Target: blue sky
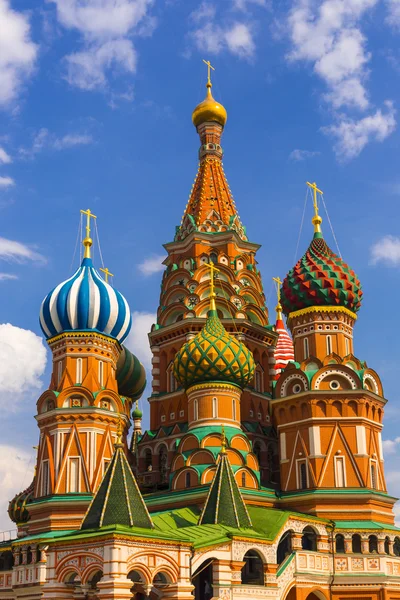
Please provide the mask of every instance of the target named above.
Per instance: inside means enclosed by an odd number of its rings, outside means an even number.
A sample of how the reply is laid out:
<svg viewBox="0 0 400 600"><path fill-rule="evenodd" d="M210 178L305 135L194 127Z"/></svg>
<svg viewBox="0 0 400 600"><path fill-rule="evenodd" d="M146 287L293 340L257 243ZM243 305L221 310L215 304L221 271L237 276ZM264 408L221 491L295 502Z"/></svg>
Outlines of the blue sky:
<svg viewBox="0 0 400 600"><path fill-rule="evenodd" d="M126 296L135 315L131 345L144 360L148 357L145 334L157 308L160 288L162 244L171 241L184 209L197 168L198 138L190 119L193 108L204 97L206 69L201 59L210 59L215 66L213 94L229 111L223 139L225 171L250 240L262 244L258 257L272 318L274 303L271 276L283 276L294 263L306 192L305 181L315 179L322 190L342 255L361 278L365 295L355 332L355 354L381 373L388 402L384 433L389 491L400 495L400 475L396 468L400 443L397 432L400 410L397 405L398 317L396 299L400 293L399 269L400 265L399 201L400 197L398 108L400 104L400 0L221 0L217 3L188 0L56 0L32 3L25 0L0 0L0 153L0 383L2 476L7 478L9 494L29 483L33 453L38 431L33 417L36 399L49 380L49 358L39 337L38 313L42 297L78 265L79 253L74 255L80 209L90 207L96 215L104 262L115 275L114 283ZM296 259L302 254L311 238L311 205L308 201ZM323 210L323 230L332 248L336 248ZM8 523L0 518L0 529Z"/></svg>

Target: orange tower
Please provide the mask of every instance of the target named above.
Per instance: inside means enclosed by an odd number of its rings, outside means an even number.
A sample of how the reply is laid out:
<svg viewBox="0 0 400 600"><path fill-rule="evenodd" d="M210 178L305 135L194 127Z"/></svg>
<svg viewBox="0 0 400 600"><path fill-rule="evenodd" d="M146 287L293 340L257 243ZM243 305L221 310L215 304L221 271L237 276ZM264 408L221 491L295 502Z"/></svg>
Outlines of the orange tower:
<svg viewBox="0 0 400 600"><path fill-rule="evenodd" d="M277 336L269 322L261 278L255 257L259 246L248 240L245 228L241 222L223 169L221 139L227 116L225 108L212 97L210 75L210 64L208 68L207 92L205 100L196 107L193 113L193 121L200 138L199 167L181 223L177 228L174 241L164 245L169 255L166 259L156 325L150 334L150 344L153 355L152 392L150 399L150 432L146 432L140 442L138 465L142 483L153 488L165 484L169 476L175 443L187 429L190 418L187 394L175 379L173 363L179 348L202 330L209 307L211 261L216 266L215 299L217 315L228 333L233 334L251 350L255 363L255 374L242 393L240 409L241 426L251 440L262 466L264 484L277 483L277 448L275 436L270 425L271 382L275 375L273 350Z"/></svg>
<svg viewBox="0 0 400 600"><path fill-rule="evenodd" d="M285 278L281 290L281 303L293 336L295 360L282 371L275 388L274 417L279 432L280 446L281 487L286 503L300 510L340 521L349 511L358 519L393 523L392 506L395 500L386 494L381 437L382 423L385 401L379 375L353 354L353 328L361 302L362 291L358 278L348 265L328 247L321 233L321 218L318 213L317 193L321 193L315 183L308 185L314 190L314 236L307 251Z"/></svg>

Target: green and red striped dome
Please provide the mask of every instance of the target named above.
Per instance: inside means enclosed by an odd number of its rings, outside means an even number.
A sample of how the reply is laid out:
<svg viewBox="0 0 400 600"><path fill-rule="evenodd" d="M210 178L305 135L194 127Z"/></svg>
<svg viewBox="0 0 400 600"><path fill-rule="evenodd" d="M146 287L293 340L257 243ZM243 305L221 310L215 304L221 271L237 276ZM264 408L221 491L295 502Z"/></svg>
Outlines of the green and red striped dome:
<svg viewBox="0 0 400 600"><path fill-rule="evenodd" d="M360 309L362 295L361 284L353 270L338 256L331 250L323 238L321 233L317 232L305 254L289 272L283 282L281 290L281 301L283 312L287 315L292 312L313 306L342 306L355 313Z"/></svg>

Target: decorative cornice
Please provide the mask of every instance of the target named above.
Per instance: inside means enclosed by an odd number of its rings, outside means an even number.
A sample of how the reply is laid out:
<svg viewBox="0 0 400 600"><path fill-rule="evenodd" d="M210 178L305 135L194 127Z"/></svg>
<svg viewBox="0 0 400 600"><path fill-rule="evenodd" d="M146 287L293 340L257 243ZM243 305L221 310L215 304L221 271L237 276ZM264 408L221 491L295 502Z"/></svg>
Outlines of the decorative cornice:
<svg viewBox="0 0 400 600"><path fill-rule="evenodd" d="M210 389L216 388L231 391L237 391L241 392L241 388L235 384L231 384L216 382L208 382L210 383L198 384L194 385L187 389L186 393L188 394L195 391L199 390Z"/></svg>
<svg viewBox="0 0 400 600"><path fill-rule="evenodd" d="M50 345L62 339L67 338L88 337L92 337L94 336L98 338L102 339L119 347L121 346L117 339L111 337L96 331L90 330L86 331L70 331L61 333L53 337L48 339L47 342Z"/></svg>
<svg viewBox="0 0 400 600"><path fill-rule="evenodd" d="M289 313L288 320L290 320L303 315L312 313L317 312L329 313L330 312L338 313L342 313L347 315L351 317L352 319L357 320L357 315L345 307L339 306L310 306L312 307L307 307L303 309Z"/></svg>

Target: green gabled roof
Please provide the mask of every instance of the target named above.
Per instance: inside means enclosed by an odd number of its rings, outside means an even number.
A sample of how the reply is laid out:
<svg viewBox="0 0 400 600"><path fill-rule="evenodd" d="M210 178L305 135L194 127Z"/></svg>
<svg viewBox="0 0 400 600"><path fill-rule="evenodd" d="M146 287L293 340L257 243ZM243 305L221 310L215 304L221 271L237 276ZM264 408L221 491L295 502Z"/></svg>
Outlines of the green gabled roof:
<svg viewBox="0 0 400 600"><path fill-rule="evenodd" d="M96 494L90 504L82 525L80 529L98 529L104 526L113 525L121 525L130 527L153 528L153 523L127 460L121 444L116 444L114 454Z"/></svg>
<svg viewBox="0 0 400 600"><path fill-rule="evenodd" d="M251 520L235 478L226 452L223 450L220 454L220 458L215 475L210 488L206 502L199 520L199 525L214 524L224 525L237 528L248 528L252 527Z"/></svg>

